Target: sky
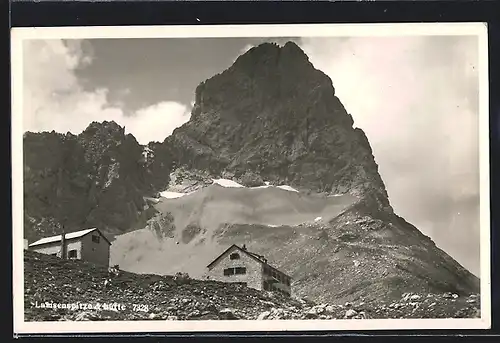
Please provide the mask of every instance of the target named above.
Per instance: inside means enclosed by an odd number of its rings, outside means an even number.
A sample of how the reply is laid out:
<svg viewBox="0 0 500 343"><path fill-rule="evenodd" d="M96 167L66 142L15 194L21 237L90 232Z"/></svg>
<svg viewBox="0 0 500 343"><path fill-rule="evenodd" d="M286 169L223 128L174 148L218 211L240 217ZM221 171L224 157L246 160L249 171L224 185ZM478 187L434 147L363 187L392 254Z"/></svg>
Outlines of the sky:
<svg viewBox="0 0 500 343"><path fill-rule="evenodd" d="M301 46L315 67L326 73L332 80L337 95L354 120L354 126L364 130L369 140L391 203L396 212L433 239L438 246L479 277L479 164L478 41L476 36L407 36L403 37L363 37L217 38L48 40L25 41L23 47L23 123L25 131L50 131L80 133L93 121L113 120L120 124L142 144L152 141L162 141L177 127L189 120L196 85L229 67L240 54L264 41L274 41L281 44L291 39Z"/></svg>

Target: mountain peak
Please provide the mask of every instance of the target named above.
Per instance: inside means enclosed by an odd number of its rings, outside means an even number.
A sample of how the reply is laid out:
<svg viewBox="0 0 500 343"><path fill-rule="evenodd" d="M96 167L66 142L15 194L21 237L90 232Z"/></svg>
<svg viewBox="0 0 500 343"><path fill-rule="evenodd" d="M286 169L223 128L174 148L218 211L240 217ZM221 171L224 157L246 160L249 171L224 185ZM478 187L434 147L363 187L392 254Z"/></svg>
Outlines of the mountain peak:
<svg viewBox="0 0 500 343"><path fill-rule="evenodd" d="M308 56L305 53L295 42L289 41L282 46L281 46L276 43L272 42L265 42L251 48L237 59L237 61L264 61L268 59L282 60L286 60L293 59L297 62L302 62L308 65L310 65ZM239 64L236 61L235 65Z"/></svg>
<svg viewBox="0 0 500 343"><path fill-rule="evenodd" d="M116 134L120 135L124 135L125 128L121 126L114 121L112 120L113 121L108 121L98 122L94 121L90 123L86 129L83 132L84 135L100 133L108 133L112 135Z"/></svg>
<svg viewBox="0 0 500 343"><path fill-rule="evenodd" d="M353 120L335 95L335 91L331 79L324 73L314 67L305 53L296 43L290 41L281 46L275 43L263 43L250 49L236 59L232 66L220 73L201 83L197 88L195 94L195 103L192 113L192 118L196 121L202 113L211 113L226 114L241 122L245 122L252 117L251 113L259 118L270 117L266 119L272 122L277 121L303 120L307 117L315 118L317 123L323 125L340 125L352 128ZM268 111L261 111L264 107Z"/></svg>
<svg viewBox="0 0 500 343"><path fill-rule="evenodd" d="M308 74L314 74L318 72L310 62L308 57L305 53L296 43L290 41L281 46L273 42L266 42L253 47L237 58L233 65L228 70L232 72L240 72L256 78L267 77L277 77L285 71L293 78L295 76L302 77Z"/></svg>
<svg viewBox="0 0 500 343"><path fill-rule="evenodd" d="M353 128L353 119L336 95L331 79L320 70L315 69L302 49L295 43L290 41L281 46L275 43L264 43L252 48L238 58L231 67L200 84L197 88L191 120L175 131L165 142L175 156L179 166L185 165L189 169L207 170L217 175L224 172L232 172L238 178L248 170L271 181L281 182L316 191L337 194L350 193L359 197L370 193L379 207L391 210L384 184L380 177L368 140L362 131Z"/></svg>
<svg viewBox="0 0 500 343"><path fill-rule="evenodd" d="M288 41L288 42L284 44L281 48L281 54L285 56L291 56L304 59L308 61L309 61L307 54L303 51L301 47L294 42L292 41Z"/></svg>

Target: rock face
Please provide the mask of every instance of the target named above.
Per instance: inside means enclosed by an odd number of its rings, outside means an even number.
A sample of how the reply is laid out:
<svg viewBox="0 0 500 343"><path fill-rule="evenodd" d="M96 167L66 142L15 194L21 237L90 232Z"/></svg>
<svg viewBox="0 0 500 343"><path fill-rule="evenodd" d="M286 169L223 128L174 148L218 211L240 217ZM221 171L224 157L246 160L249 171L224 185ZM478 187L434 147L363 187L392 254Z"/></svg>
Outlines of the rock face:
<svg viewBox="0 0 500 343"><path fill-rule="evenodd" d="M96 226L102 229L118 233L143 226L145 219L149 214L143 196L151 192L153 187L149 180L142 147L131 134L125 135L124 129L113 122L94 123L77 136L70 133L62 134L53 132L33 133L28 132L24 136L24 188L25 210L24 215L25 237L32 240L40 237L59 233L63 224L67 231L79 230L83 227Z"/></svg>
<svg viewBox="0 0 500 343"><path fill-rule="evenodd" d="M175 130L163 143L171 148L177 163L191 169L207 170L216 175L231 172L237 180L250 171L276 184L284 183L318 192L345 193L373 197L381 208L390 209L384 185L378 173L368 140L361 129L352 127L353 120L336 96L330 79L322 72L315 69L301 49L290 41L282 47L271 43L265 43L240 56L230 68L202 83L196 88L196 99L190 122Z"/></svg>

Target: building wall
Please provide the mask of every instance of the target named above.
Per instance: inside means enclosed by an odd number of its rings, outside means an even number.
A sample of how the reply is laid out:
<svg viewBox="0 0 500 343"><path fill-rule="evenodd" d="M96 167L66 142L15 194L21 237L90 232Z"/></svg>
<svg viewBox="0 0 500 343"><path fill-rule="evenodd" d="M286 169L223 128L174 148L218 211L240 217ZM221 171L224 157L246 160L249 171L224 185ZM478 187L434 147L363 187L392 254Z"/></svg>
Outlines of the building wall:
<svg viewBox="0 0 500 343"><path fill-rule="evenodd" d="M79 259L106 266L109 266L110 252L110 245L104 238L104 237L97 232L92 232L82 237L66 240L68 255L71 250L76 250L76 259ZM56 254L56 256L61 257L61 241L28 248L31 250L39 253L50 254ZM100 235L100 243L92 241L92 235Z"/></svg>
<svg viewBox="0 0 500 343"><path fill-rule="evenodd" d="M37 252L51 255L52 254L56 254L56 256L61 257L61 245L60 241L56 242L45 244L38 246L30 247L29 250ZM67 248L66 250L68 254L70 250L76 250L77 254L76 258L81 260L82 252L82 245L80 239L72 239L66 241Z"/></svg>
<svg viewBox="0 0 500 343"><path fill-rule="evenodd" d="M231 249L213 265L211 267L206 274L209 279L226 282L246 282L248 287L260 290L262 290L263 282L263 274L262 263L255 260L246 254L234 247ZM234 275L228 276L224 275L224 269L229 268L234 268L237 267L246 267L246 274ZM231 260L229 255L236 251L241 258L236 260Z"/></svg>
<svg viewBox="0 0 500 343"><path fill-rule="evenodd" d="M104 237L97 232L91 232L81 238L82 242L82 259L93 263L102 265L109 266L110 254L110 246L108 242L104 238ZM94 242L92 239L92 235L100 237L99 243Z"/></svg>
<svg viewBox="0 0 500 343"><path fill-rule="evenodd" d="M276 288L282 291L291 296L292 294L291 283L292 281L290 277L276 269L264 266L263 267L263 282L266 283L266 281L271 288L269 290L264 284L263 289L272 291Z"/></svg>

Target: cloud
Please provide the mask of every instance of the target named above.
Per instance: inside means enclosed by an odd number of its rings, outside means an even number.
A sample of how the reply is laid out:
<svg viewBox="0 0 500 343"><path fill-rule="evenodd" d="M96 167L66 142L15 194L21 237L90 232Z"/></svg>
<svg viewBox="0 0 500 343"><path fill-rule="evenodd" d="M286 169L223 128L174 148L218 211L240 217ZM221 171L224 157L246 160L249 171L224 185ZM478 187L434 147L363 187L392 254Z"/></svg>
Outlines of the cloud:
<svg viewBox="0 0 500 343"><path fill-rule="evenodd" d="M176 102L163 102L138 110L133 117L126 117L122 118L121 123L126 126L126 130L130 127L131 131L140 144L146 144L151 141L163 141L166 137L171 135L174 129L187 122L190 118L190 113L184 105ZM165 119L165 116L168 112L168 123Z"/></svg>
<svg viewBox="0 0 500 343"><path fill-rule="evenodd" d="M300 44L315 67L329 75L339 97L348 112L352 114L355 125L365 131L371 145L383 179L386 184L391 203L397 212L433 238L435 242L464 265L477 274L479 270L479 249L478 118L478 60L477 37L460 37L409 37L303 38Z"/></svg>
<svg viewBox="0 0 500 343"><path fill-rule="evenodd" d="M120 101L115 101L111 103L108 99L108 90L104 88L85 90L76 74L77 69L92 63L93 57L83 41L75 40L32 40L24 42L23 81L23 119L24 131L51 131L80 133L93 121L113 120L125 127L128 133L132 133L141 144L146 144L150 141L162 141L177 127L188 121L190 117L190 109L182 104L175 102L163 102L145 107L136 111L130 115L125 115L126 111ZM124 88L118 92L125 97L131 90Z"/></svg>

